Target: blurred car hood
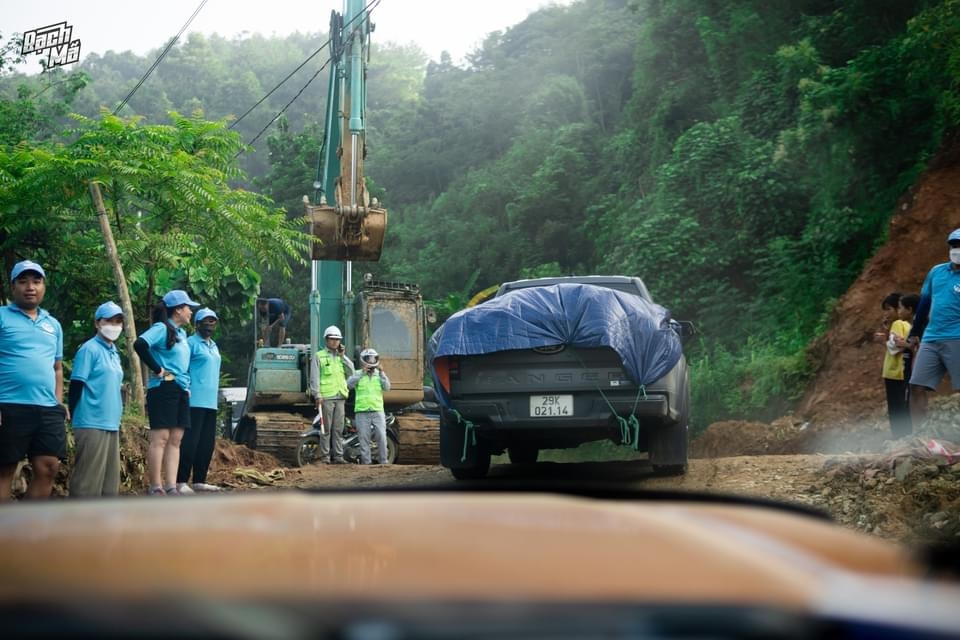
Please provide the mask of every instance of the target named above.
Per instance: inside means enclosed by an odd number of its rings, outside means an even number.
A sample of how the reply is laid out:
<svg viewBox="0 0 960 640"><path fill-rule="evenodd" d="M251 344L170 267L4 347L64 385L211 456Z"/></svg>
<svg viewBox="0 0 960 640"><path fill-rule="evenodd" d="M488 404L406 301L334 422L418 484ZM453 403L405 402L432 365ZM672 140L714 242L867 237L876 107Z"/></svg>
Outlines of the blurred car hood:
<svg viewBox="0 0 960 640"><path fill-rule="evenodd" d="M766 508L714 504L610 501L534 493L386 493L275 493L179 498L130 498L6 505L0 519L0 540L5 551L0 557L0 594L6 600L42 600L61 596L115 599L198 593L225 599L294 598L409 600L440 599L476 600L676 602L747 603L814 612L853 589L924 589L917 567L902 547L808 516Z"/></svg>

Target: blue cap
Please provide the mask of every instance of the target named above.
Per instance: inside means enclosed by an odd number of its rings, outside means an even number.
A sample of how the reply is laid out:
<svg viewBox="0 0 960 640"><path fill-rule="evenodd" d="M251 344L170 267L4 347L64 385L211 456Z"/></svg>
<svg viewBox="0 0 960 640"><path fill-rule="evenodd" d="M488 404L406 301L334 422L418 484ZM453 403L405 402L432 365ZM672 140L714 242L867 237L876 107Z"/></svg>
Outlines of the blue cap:
<svg viewBox="0 0 960 640"><path fill-rule="evenodd" d="M171 290L163 296L162 300L167 308L174 308L185 304L194 307L198 307L202 305L190 299L186 292L182 290Z"/></svg>
<svg viewBox="0 0 960 640"><path fill-rule="evenodd" d="M949 234L947 241L948 243L954 241L960 241L960 227Z"/></svg>
<svg viewBox="0 0 960 640"><path fill-rule="evenodd" d="M24 260L17 263L13 268L11 274L11 281L15 280L23 273L27 271L33 271L37 273L42 277L45 278L45 273L42 267L38 264L29 260Z"/></svg>
<svg viewBox="0 0 960 640"><path fill-rule="evenodd" d="M124 315L121 307L112 301L107 301L98 307L95 313L95 320L107 318L112 318L118 315Z"/></svg>
<svg viewBox="0 0 960 640"><path fill-rule="evenodd" d="M199 323L205 319L211 317L216 320L218 320L218 317L214 311L208 308L203 308L198 311L194 317L195 323Z"/></svg>

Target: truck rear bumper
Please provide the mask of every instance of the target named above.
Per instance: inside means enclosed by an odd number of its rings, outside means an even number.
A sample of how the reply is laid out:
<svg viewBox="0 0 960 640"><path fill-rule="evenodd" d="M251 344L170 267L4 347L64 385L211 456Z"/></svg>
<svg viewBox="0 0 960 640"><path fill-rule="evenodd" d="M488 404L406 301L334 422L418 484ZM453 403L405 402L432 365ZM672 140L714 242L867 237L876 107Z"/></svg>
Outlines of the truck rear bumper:
<svg viewBox="0 0 960 640"><path fill-rule="evenodd" d="M609 398L605 399L594 395L580 395L574 397L574 411L572 416L530 417L530 395L524 394L493 399L454 399L454 408L464 418L478 425L479 429L508 430L537 429L545 428L560 429L606 428L610 426L615 414L624 418L634 414L640 421L653 420L660 424L677 420L676 411L671 409L669 399L665 394L649 395L637 399Z"/></svg>

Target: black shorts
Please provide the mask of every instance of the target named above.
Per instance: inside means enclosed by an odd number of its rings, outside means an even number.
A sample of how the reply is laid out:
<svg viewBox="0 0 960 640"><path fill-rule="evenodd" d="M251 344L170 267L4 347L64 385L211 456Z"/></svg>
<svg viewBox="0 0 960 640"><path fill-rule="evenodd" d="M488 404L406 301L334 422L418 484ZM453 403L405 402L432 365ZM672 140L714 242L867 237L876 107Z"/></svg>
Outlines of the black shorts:
<svg viewBox="0 0 960 640"><path fill-rule="evenodd" d="M174 381L162 381L159 386L147 390L146 398L150 429L165 429L177 427L186 429L190 428L189 394Z"/></svg>
<svg viewBox="0 0 960 640"><path fill-rule="evenodd" d="M30 458L38 456L53 456L62 460L66 460L66 433L65 426L66 410L62 405L46 406L4 403L0 407L0 466L14 465L26 456Z"/></svg>

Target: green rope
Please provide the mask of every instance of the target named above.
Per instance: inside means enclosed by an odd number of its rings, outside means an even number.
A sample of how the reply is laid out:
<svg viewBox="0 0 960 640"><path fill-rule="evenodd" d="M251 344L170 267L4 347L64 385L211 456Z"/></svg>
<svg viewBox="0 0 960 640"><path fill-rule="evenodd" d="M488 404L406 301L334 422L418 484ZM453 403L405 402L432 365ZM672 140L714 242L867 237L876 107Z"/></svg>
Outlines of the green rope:
<svg viewBox="0 0 960 640"><path fill-rule="evenodd" d="M621 433L621 444L631 446L635 450L639 450L639 435L640 425L635 413L641 396L646 399L645 385L639 385L638 390L631 413L628 419L618 415L614 408L598 384L597 383L596 388L618 422ZM584 369L588 369L577 353L577 358Z"/></svg>
<svg viewBox="0 0 960 640"><path fill-rule="evenodd" d="M477 446L476 434L475 430L476 426L473 422L462 417L460 413L455 410L451 410L454 415L456 416L459 423L464 425L464 444L461 462L467 462L467 455L470 445Z"/></svg>

